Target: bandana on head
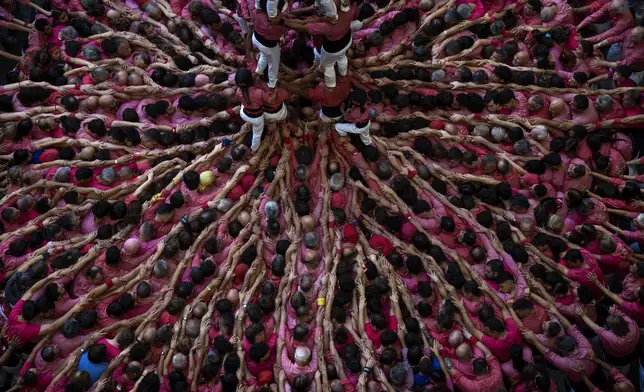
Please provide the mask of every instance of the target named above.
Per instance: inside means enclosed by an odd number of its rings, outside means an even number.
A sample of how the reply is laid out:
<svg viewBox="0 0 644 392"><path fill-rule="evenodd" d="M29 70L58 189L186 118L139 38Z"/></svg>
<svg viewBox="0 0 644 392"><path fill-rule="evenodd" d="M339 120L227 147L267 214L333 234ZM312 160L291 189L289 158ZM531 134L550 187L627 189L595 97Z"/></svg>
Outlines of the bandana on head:
<svg viewBox="0 0 644 392"><path fill-rule="evenodd" d="M417 228L410 222L404 222L402 226L401 231L402 239L406 241L410 241L417 231Z"/></svg>
<svg viewBox="0 0 644 392"><path fill-rule="evenodd" d="M203 190L214 182L214 173L211 171L205 171L201 173L199 177L200 181L200 186L199 184L198 190L203 191Z"/></svg>
<svg viewBox="0 0 644 392"><path fill-rule="evenodd" d="M342 208L345 206L346 200L344 194L340 193L334 193L332 197L331 198L331 207L334 208Z"/></svg>
<svg viewBox="0 0 644 392"><path fill-rule="evenodd" d="M244 191L247 192L251 189L254 183L256 178L255 175L251 174L246 174L240 179L240 184Z"/></svg>
<svg viewBox="0 0 644 392"><path fill-rule="evenodd" d="M354 226L350 224L345 224L343 228L344 240L346 242L353 243L353 244L357 243L358 239L358 233Z"/></svg>
<svg viewBox="0 0 644 392"><path fill-rule="evenodd" d="M234 201L238 201L242 196L245 193L243 189L240 185L236 185L228 194L227 197L232 200Z"/></svg>

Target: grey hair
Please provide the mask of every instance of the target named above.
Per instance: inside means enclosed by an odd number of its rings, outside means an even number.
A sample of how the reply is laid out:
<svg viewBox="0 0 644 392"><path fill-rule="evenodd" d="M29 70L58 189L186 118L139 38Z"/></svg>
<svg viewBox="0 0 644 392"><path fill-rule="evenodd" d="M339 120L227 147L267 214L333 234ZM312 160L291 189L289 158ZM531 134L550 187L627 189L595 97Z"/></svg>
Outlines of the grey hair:
<svg viewBox="0 0 644 392"><path fill-rule="evenodd" d="M95 61L100 59L100 53L98 47L93 45L90 45L82 49L82 54L84 58L91 61Z"/></svg>
<svg viewBox="0 0 644 392"><path fill-rule="evenodd" d="M168 272L168 264L165 260L161 259L159 259L155 264L153 270L155 277L159 278L165 276Z"/></svg>
<svg viewBox="0 0 644 392"><path fill-rule="evenodd" d="M431 80L434 82L441 82L445 80L446 78L446 74L444 70L439 69L433 71L431 76Z"/></svg>
<svg viewBox="0 0 644 392"><path fill-rule="evenodd" d="M490 134L490 129L487 125L483 124L479 124L474 127L472 134L474 136L478 136L486 138L491 135Z"/></svg>
<svg viewBox="0 0 644 392"><path fill-rule="evenodd" d="M103 67L97 67L91 71L91 75L94 80L96 83L100 83L106 81L109 77L109 72Z"/></svg>
<svg viewBox="0 0 644 392"><path fill-rule="evenodd" d="M407 376L407 369L403 365L399 363L392 367L390 371L390 378L392 383L397 386L400 386L404 384L406 380Z"/></svg>
<svg viewBox="0 0 644 392"><path fill-rule="evenodd" d="M133 57L136 59L141 59L148 64L150 64L151 60L149 54L144 52L139 52Z"/></svg>
<svg viewBox="0 0 644 392"><path fill-rule="evenodd" d="M472 4L468 3L463 3L458 6L456 10L464 21L471 17L473 13L474 7Z"/></svg>
<svg viewBox="0 0 644 392"><path fill-rule="evenodd" d="M71 26L66 26L61 30L60 34L61 40L66 41L70 40L74 40L79 37L79 35L76 29Z"/></svg>
<svg viewBox="0 0 644 392"><path fill-rule="evenodd" d="M493 36L500 35L506 28L506 27L505 23L501 20L495 20L490 26L490 31Z"/></svg>
<svg viewBox="0 0 644 392"><path fill-rule="evenodd" d="M542 97L538 95L535 95L531 97L530 96L529 101L530 101L540 108L537 110L541 110L542 109L544 105L544 101Z"/></svg>
<svg viewBox="0 0 644 392"><path fill-rule="evenodd" d="M596 108L601 112L607 112L611 110L613 106L613 102L611 97L608 95L604 94L597 96L596 103Z"/></svg>
<svg viewBox="0 0 644 392"><path fill-rule="evenodd" d="M555 18L556 14L556 9L553 7L545 7L541 10L540 14L540 18L542 22L549 22L553 20Z"/></svg>
<svg viewBox="0 0 644 392"><path fill-rule="evenodd" d="M26 212L29 208L29 206L33 200L33 196L29 195L22 195L16 202L16 208L22 212Z"/></svg>
<svg viewBox="0 0 644 392"><path fill-rule="evenodd" d="M131 179L133 176L133 172L131 168L127 166L123 166L119 171L118 174L119 178L124 179Z"/></svg>
<svg viewBox="0 0 644 392"><path fill-rule="evenodd" d="M91 27L91 32L93 35L96 34L101 34L107 32L109 29L103 24L99 22L95 22Z"/></svg>
<svg viewBox="0 0 644 392"><path fill-rule="evenodd" d="M523 139L516 142L513 147L516 154L520 155L524 155L529 153L530 151L530 144L528 140L524 139Z"/></svg>
<svg viewBox="0 0 644 392"><path fill-rule="evenodd" d="M139 230L140 238L143 241L149 241L154 236L155 232L155 230L151 222L147 221L141 225L141 226Z"/></svg>
<svg viewBox="0 0 644 392"><path fill-rule="evenodd" d="M116 181L117 175L114 169L110 167L102 170L100 176L101 180L102 180L111 184L115 181Z"/></svg>
<svg viewBox="0 0 644 392"><path fill-rule="evenodd" d="M504 128L500 127L494 127L491 131L491 136L494 141L498 143L502 141L506 136L506 131Z"/></svg>
<svg viewBox="0 0 644 392"><path fill-rule="evenodd" d="M16 165L9 168L7 174L8 177L12 184L13 183L18 183L22 180L23 170L20 166Z"/></svg>
<svg viewBox="0 0 644 392"><path fill-rule="evenodd" d="M190 319L186 322L185 330L186 334L189 338L195 338L199 336L201 322L198 320L194 318Z"/></svg>
<svg viewBox="0 0 644 392"><path fill-rule="evenodd" d="M69 167L62 167L57 169L56 173L54 175L53 180L59 182L69 182L71 178L71 171Z"/></svg>
<svg viewBox="0 0 644 392"><path fill-rule="evenodd" d="M188 365L187 359L185 355L181 353L178 353L174 355L172 359L172 363L175 369L180 370L184 370Z"/></svg>

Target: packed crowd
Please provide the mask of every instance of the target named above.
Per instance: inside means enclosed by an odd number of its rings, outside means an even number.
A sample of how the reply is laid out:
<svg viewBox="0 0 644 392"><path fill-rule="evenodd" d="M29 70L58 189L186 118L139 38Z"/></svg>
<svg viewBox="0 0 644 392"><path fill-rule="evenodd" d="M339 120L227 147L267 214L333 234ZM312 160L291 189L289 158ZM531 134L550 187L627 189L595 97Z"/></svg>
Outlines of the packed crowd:
<svg viewBox="0 0 644 392"><path fill-rule="evenodd" d="M641 329L644 325L644 218L640 149L632 137L643 125L644 30L625 0L376 0L368 2L348 0L69 0L51 0L42 7L28 1L0 0L0 28L29 33L22 57L0 50L0 56L20 62L0 88L0 280L2 299L0 390L25 391L253 392L554 391L643 391ZM32 8L36 19L24 22L14 16L17 7Z"/></svg>

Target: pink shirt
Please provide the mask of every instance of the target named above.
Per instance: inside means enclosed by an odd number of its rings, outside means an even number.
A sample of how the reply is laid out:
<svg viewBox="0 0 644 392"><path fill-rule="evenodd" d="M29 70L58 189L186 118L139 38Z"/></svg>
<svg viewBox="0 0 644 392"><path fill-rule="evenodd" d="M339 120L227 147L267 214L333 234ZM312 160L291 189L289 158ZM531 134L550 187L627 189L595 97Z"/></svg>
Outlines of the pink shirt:
<svg viewBox="0 0 644 392"><path fill-rule="evenodd" d="M593 43L598 43L608 38L621 34L634 26L634 19L632 13L628 11L622 14L616 13L612 4L612 2L608 2L585 19L586 24L591 24L597 22L604 14L608 13L610 17L611 27L603 33L590 37L586 38L587 41Z"/></svg>
<svg viewBox="0 0 644 392"><path fill-rule="evenodd" d="M521 338L519 329L514 320L510 318L506 318L505 321L506 333L506 337L502 339L498 339L485 335L482 337L481 341L500 361L506 361L510 359L509 355L510 347L514 344L521 344Z"/></svg>
<svg viewBox="0 0 644 392"><path fill-rule="evenodd" d="M617 309L611 308L611 313L623 317L628 325L628 332L623 336L618 336L611 331L603 328L601 328L598 334L604 349L609 355L616 357L623 357L633 352L637 347L639 341L640 331L636 322Z"/></svg>
<svg viewBox="0 0 644 392"><path fill-rule="evenodd" d="M294 362L291 361L288 355L286 348L284 347L281 354L281 364L287 379L291 385L294 381L295 377L299 375L307 375L311 380L317 368L317 350L311 350L311 358L309 363L305 366L299 366ZM271 366L272 369L272 363Z"/></svg>
<svg viewBox="0 0 644 392"><path fill-rule="evenodd" d="M19 319L21 315L24 304L24 300L20 299L13 307L7 321L7 337L10 339L16 337L20 340L17 345L18 348L22 348L26 343L31 341L38 337L42 326L38 324L31 324L27 322L20 321Z"/></svg>
<svg viewBox="0 0 644 392"><path fill-rule="evenodd" d="M588 340L579 331L576 326L571 326L567 331L570 336L577 342L578 348L569 356L563 357L548 349L545 354L545 356L550 362L561 370L574 382L580 382L581 380L578 373L574 370L574 366L577 364L581 365L585 374L593 374L597 367L596 363L589 359L589 355L592 351L592 347Z"/></svg>
<svg viewBox="0 0 644 392"><path fill-rule="evenodd" d="M254 377L258 377L260 372L266 370L272 370L274 364L276 360L276 356L277 334L273 333L266 341L266 343L269 347L270 354L268 359L260 363L255 362L250 359L250 356L246 361L246 368ZM282 360L282 366L286 369L284 360ZM286 350L283 350L282 354L286 353Z"/></svg>
<svg viewBox="0 0 644 392"><path fill-rule="evenodd" d="M502 371L498 360L493 357L488 357L486 360L488 364L488 368L489 372L487 374L471 378L462 373L455 368L451 374L453 381L461 390L468 391L495 392L504 387Z"/></svg>
<svg viewBox="0 0 644 392"><path fill-rule="evenodd" d="M365 332L373 344L374 348L378 348L381 346L380 335L381 331L375 330L369 321L365 325ZM398 330L397 323L397 319L395 315L389 315L389 322L388 329L393 330L391 331L397 332Z"/></svg>

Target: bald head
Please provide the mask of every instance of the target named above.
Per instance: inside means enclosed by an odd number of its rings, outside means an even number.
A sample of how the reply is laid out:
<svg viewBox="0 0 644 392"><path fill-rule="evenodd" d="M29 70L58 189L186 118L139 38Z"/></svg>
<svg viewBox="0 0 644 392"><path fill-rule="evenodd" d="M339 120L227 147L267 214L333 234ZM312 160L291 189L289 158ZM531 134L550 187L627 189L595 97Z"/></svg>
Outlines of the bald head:
<svg viewBox="0 0 644 392"><path fill-rule="evenodd" d="M309 274L303 274L299 279L299 284L300 288L303 292L307 292L310 291L313 286L313 280Z"/></svg>
<svg viewBox="0 0 644 392"><path fill-rule="evenodd" d="M127 77L127 84L131 86L136 86L143 85L143 80L140 75L134 73L130 73Z"/></svg>
<svg viewBox="0 0 644 392"><path fill-rule="evenodd" d="M204 302L199 302L193 306L193 316L200 319L206 314L207 310L207 306Z"/></svg>
<svg viewBox="0 0 644 392"><path fill-rule="evenodd" d="M226 298L231 301L232 304L234 308L236 307L239 302L239 291L236 289L230 289L227 294Z"/></svg>
<svg viewBox="0 0 644 392"><path fill-rule="evenodd" d="M114 108L116 104L115 98L113 96L109 95L103 95L98 99L98 103L101 108L108 109Z"/></svg>
<svg viewBox="0 0 644 392"><path fill-rule="evenodd" d="M186 335L190 338L196 338L199 336L200 328L200 321L197 319L193 318L189 320L188 320L186 324L185 331Z"/></svg>
<svg viewBox="0 0 644 392"><path fill-rule="evenodd" d="M644 27L638 26L632 29L631 34L635 41L640 42L644 40Z"/></svg>
<svg viewBox="0 0 644 392"><path fill-rule="evenodd" d="M153 327L149 327L145 328L142 334L142 340L147 343L149 344L153 344L156 338L156 329Z"/></svg>
<svg viewBox="0 0 644 392"><path fill-rule="evenodd" d="M456 356L459 361L463 362L467 362L471 360L473 355L471 349L469 345L465 343L461 343L456 349Z"/></svg>
<svg viewBox="0 0 644 392"><path fill-rule="evenodd" d="M315 230L316 224L316 220L310 215L306 215L301 218L301 222L302 228L305 232L310 232L314 230Z"/></svg>
<svg viewBox="0 0 644 392"><path fill-rule="evenodd" d="M243 212L240 212L237 219L238 219L241 224L245 226L249 223L251 218L250 214L246 211L241 211Z"/></svg>
<svg viewBox="0 0 644 392"><path fill-rule="evenodd" d="M462 332L458 330L454 330L456 331L451 332L448 338L448 341L451 347L456 347L460 345L463 341L464 340Z"/></svg>
<svg viewBox="0 0 644 392"><path fill-rule="evenodd" d="M564 112L566 105L562 98L556 98L551 101L549 108L551 115L556 115L561 114Z"/></svg>
<svg viewBox="0 0 644 392"><path fill-rule="evenodd" d="M530 60L530 55L526 52L520 52L516 53L513 59L513 65L518 66L524 66L528 64Z"/></svg>

